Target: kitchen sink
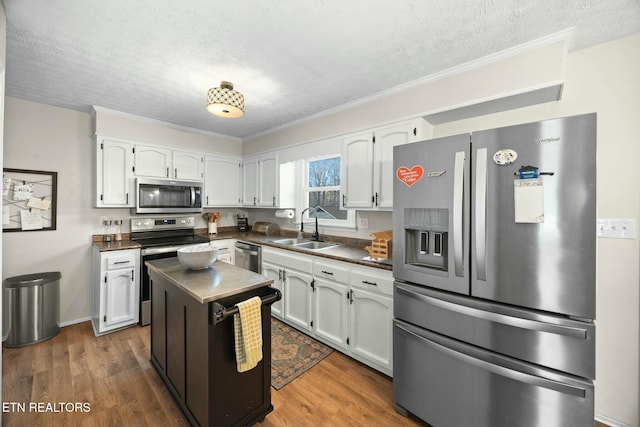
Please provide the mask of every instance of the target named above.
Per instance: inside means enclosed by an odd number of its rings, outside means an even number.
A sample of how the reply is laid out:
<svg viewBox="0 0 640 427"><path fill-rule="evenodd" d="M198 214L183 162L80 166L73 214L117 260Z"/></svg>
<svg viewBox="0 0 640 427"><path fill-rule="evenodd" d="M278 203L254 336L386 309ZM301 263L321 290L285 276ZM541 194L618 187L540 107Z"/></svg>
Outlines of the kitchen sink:
<svg viewBox="0 0 640 427"><path fill-rule="evenodd" d="M271 240L272 243L291 246L303 243L309 242L310 241L304 239L288 238L283 238L285 239L281 239Z"/></svg>
<svg viewBox="0 0 640 427"><path fill-rule="evenodd" d="M334 247L339 246L339 243L324 241L307 241L307 242L295 244L294 247L312 250L318 250L330 248Z"/></svg>
<svg viewBox="0 0 640 427"><path fill-rule="evenodd" d="M312 250L320 250L338 246L340 245L339 243L326 241L313 241L305 239L288 238L279 239L271 240L272 243L295 247L298 248Z"/></svg>

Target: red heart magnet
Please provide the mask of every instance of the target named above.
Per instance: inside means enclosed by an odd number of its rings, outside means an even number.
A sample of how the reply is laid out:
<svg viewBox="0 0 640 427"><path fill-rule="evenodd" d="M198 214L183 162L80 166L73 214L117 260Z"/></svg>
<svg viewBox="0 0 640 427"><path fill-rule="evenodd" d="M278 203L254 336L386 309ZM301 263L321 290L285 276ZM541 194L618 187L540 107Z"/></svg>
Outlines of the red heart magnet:
<svg viewBox="0 0 640 427"><path fill-rule="evenodd" d="M408 186L410 187L421 179L423 175L424 171L422 166L416 165L410 169L404 166L397 169L396 174L397 178Z"/></svg>

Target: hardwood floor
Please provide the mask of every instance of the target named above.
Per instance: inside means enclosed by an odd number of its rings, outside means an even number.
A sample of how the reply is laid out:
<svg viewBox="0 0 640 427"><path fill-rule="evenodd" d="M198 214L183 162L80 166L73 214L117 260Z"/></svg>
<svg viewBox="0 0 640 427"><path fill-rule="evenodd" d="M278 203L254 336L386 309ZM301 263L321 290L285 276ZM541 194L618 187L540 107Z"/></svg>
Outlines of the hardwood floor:
<svg viewBox="0 0 640 427"><path fill-rule="evenodd" d="M150 328L134 327L99 337L94 336L90 321L62 328L59 335L47 341L27 347L3 349L3 426L188 426L187 422L149 362ZM329 425L370 426L377 425L410 426L423 425L417 419L400 417L392 408L390 379L335 351L315 367L279 391L271 389L273 410L259 426L320 426ZM42 402L42 407L29 407L37 402Z"/></svg>
<svg viewBox="0 0 640 427"><path fill-rule="evenodd" d="M2 421L5 426L188 426L187 422L149 362L150 327L134 327L96 338L89 321L63 328L59 335L47 341L26 348L3 348L3 408ZM425 426L422 422L414 417L406 418L395 412L392 406L392 384L389 378L335 351L329 357L279 391L271 389L274 410L258 426L264 427L299 426ZM597 422L596 427L607 427Z"/></svg>

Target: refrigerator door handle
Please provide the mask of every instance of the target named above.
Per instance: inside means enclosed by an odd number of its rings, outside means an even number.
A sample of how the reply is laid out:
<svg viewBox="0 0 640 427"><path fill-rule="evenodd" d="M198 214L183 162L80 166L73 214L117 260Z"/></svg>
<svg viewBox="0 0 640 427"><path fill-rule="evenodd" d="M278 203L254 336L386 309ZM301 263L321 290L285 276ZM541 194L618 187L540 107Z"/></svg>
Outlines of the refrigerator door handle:
<svg viewBox="0 0 640 427"><path fill-rule="evenodd" d="M585 329L567 326L557 325L545 322L526 319L483 310L454 303L429 296L407 289L399 285L396 288L397 292L408 294L411 298L416 298L429 305L460 314L491 322L499 323L505 325L539 332L543 332L566 336L572 338L586 340L588 337L588 333Z"/></svg>
<svg viewBox="0 0 640 427"><path fill-rule="evenodd" d="M453 223L452 228L455 275L462 278L464 274L463 267L463 226L464 194L464 177L465 151L455 153L453 192Z"/></svg>
<svg viewBox="0 0 640 427"><path fill-rule="evenodd" d="M476 272L478 280L486 281L486 244L487 224L486 219L487 191L487 148L479 148L476 153L476 178L475 205L475 236Z"/></svg>
<svg viewBox="0 0 640 427"><path fill-rule="evenodd" d="M483 370L520 382L557 391L566 394L582 398L586 398L586 390L582 388L561 382L503 367L450 348L441 344L437 343L403 327L403 326L395 322L395 326L399 332L409 335L437 351Z"/></svg>

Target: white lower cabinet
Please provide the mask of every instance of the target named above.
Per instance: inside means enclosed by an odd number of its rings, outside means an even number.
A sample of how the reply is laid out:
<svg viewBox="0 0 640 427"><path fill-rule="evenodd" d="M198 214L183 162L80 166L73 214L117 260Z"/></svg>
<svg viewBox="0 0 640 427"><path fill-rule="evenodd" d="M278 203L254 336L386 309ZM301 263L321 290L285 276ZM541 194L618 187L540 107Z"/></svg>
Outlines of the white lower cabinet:
<svg viewBox="0 0 640 427"><path fill-rule="evenodd" d="M92 315L92 321L95 334L100 335L113 330L132 325L137 324L139 320L139 265L140 249L102 252L94 248L94 259Z"/></svg>
<svg viewBox="0 0 640 427"><path fill-rule="evenodd" d="M344 351L348 351L348 297L349 289L347 285L319 278L314 278L314 308L313 331L316 337L333 346L341 349Z"/></svg>
<svg viewBox="0 0 640 427"><path fill-rule="evenodd" d="M272 314L293 326L304 331L311 331L312 309L312 278L311 274L312 262L311 257L297 254L287 251L268 248L264 247L262 253L263 265L263 274L274 280L273 286L281 290L283 296L282 300L272 306Z"/></svg>
<svg viewBox="0 0 640 427"><path fill-rule="evenodd" d="M282 291L282 300L272 306L272 315L279 319L336 349L388 375L392 375L393 280L391 271L374 268L356 266L352 264L309 255L296 254L290 251L263 247L262 273L274 281L274 286Z"/></svg>
<svg viewBox="0 0 640 427"><path fill-rule="evenodd" d="M316 338L330 345L348 353L348 311L349 305L348 266L338 262L314 257L313 272L314 309L313 330Z"/></svg>
<svg viewBox="0 0 640 427"><path fill-rule="evenodd" d="M282 267L275 265L263 260L262 267L262 274L273 281L272 287L276 288L282 293L283 289L282 284ZM271 314L280 320L283 320L284 314L283 305L284 295L283 298L276 302L271 305Z"/></svg>
<svg viewBox="0 0 640 427"><path fill-rule="evenodd" d="M387 374L392 376L393 298L393 278L391 272L372 268L358 268L351 269L350 276L350 348L352 356Z"/></svg>
<svg viewBox="0 0 640 427"><path fill-rule="evenodd" d="M311 328L312 310L311 297L311 275L286 268L283 271L283 289L282 293L287 296L284 300L284 320L303 330L309 331Z"/></svg>
<svg viewBox="0 0 640 427"><path fill-rule="evenodd" d="M211 244L218 248L218 255L217 260L224 262L234 265L235 263L235 239L224 239L222 240L216 240L211 242Z"/></svg>

